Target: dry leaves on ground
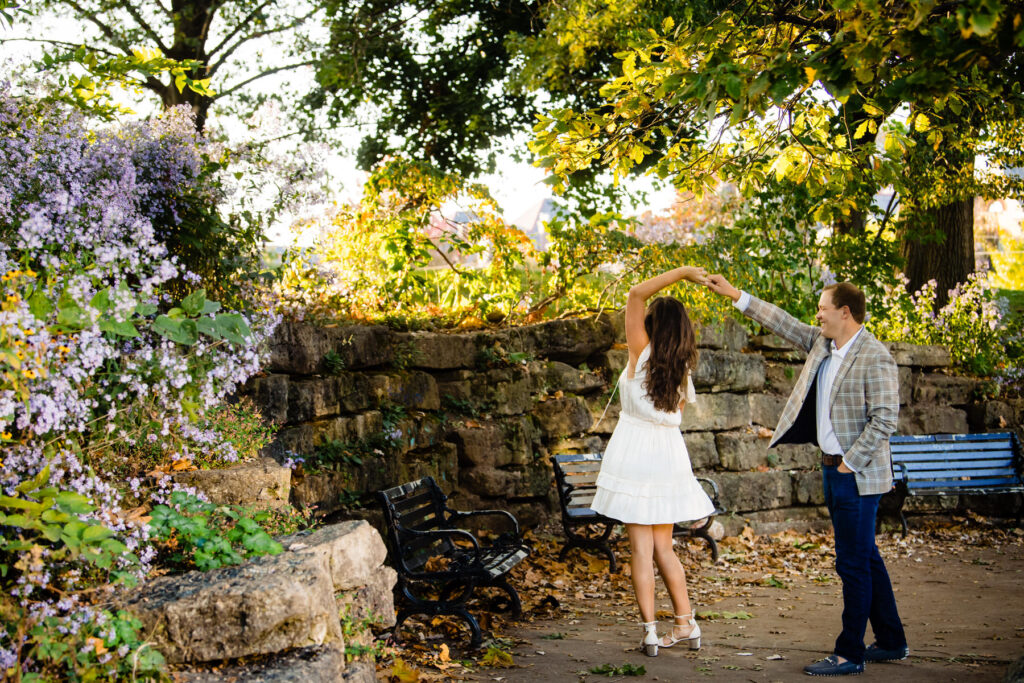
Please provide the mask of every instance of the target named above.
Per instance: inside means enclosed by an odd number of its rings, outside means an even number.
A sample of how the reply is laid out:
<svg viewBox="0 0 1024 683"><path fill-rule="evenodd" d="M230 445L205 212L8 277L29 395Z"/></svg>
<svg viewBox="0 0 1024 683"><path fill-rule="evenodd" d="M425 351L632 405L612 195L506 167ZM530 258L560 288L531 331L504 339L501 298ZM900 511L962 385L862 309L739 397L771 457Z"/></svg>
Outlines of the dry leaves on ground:
<svg viewBox="0 0 1024 683"><path fill-rule="evenodd" d="M704 541L679 539L677 550L686 570L692 601L707 607L696 614L699 619L750 619L755 616L743 611L714 610L713 605L727 598L749 596L754 587L772 587L786 591L797 577L824 584L837 583L834 568L833 539L831 532L785 532L760 536L747 526L740 534L719 541L720 557L713 565ZM523 616L515 623L520 626L554 618L570 624L585 615L636 620L636 611L628 562L628 545L623 535L612 536L621 571L609 574L607 560L576 549L563 562L557 558L564 542L560 527L554 523L525 535L535 552L509 574L509 581L519 592L523 605ZM503 613L490 611L489 600L499 596L484 594L469 606L485 633L485 643L478 651L465 652L469 631L458 619L447 617L408 619L404 641L390 648L378 669L384 681L462 680L481 670L516 666L512 651L517 643L507 635L513 620ZM939 554L957 554L969 548L1024 544L1024 531L998 528L981 516L970 513L952 518L931 517L914 520L911 533L905 538L897 534L880 534L877 541L885 557L908 557ZM562 634L554 633L539 638L557 638Z"/></svg>

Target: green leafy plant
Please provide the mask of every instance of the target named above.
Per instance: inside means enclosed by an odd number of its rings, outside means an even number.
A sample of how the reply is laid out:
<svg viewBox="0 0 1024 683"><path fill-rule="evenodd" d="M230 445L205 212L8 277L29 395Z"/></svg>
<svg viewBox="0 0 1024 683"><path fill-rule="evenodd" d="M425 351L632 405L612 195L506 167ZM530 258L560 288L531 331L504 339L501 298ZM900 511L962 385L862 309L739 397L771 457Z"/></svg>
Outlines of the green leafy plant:
<svg viewBox="0 0 1024 683"><path fill-rule="evenodd" d="M22 683L40 683L53 680L112 683L120 681L167 681L164 656L141 637L142 623L125 610L114 613L104 610L97 614L103 623L88 621L75 631L70 631L55 617L45 617L28 630L20 653L23 658L34 660L42 671L20 675ZM10 675L12 671L0 672Z"/></svg>
<svg viewBox="0 0 1024 683"><path fill-rule="evenodd" d="M0 495L0 524L17 531L0 535L0 576L7 577L12 568L10 563L15 554L46 545L54 561L82 559L100 569L110 571L115 581L131 581L131 575L123 569L137 563L137 559L123 543L113 538L115 532L95 518L98 509L82 494L49 486L50 467L46 466L34 479L24 481L16 487L14 496ZM115 568L115 559L119 562L121 569Z"/></svg>
<svg viewBox="0 0 1024 683"><path fill-rule="evenodd" d="M278 554L284 550L259 524L271 516L265 511L253 512L238 506L207 503L186 492L176 491L171 494L170 505L158 505L153 510L149 524L151 538L164 548L164 560L174 568L195 568L205 571L228 565L239 564L249 557Z"/></svg>
<svg viewBox="0 0 1024 683"><path fill-rule="evenodd" d="M615 666L610 664L605 664L593 667L589 671L594 674L608 676L608 677L617 676L642 676L646 674L646 668L642 665L635 665L627 663L619 666Z"/></svg>
<svg viewBox="0 0 1024 683"><path fill-rule="evenodd" d="M342 373L346 367L346 362L344 358L333 349L327 351L324 356L324 364L329 374L338 375Z"/></svg>

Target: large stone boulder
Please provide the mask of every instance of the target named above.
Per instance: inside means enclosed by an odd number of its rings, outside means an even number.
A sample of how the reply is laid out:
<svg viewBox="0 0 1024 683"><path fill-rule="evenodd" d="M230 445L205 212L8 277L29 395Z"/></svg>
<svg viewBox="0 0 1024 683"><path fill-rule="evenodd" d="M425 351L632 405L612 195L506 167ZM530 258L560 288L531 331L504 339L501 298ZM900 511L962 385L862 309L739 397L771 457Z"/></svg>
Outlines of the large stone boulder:
<svg viewBox="0 0 1024 683"><path fill-rule="evenodd" d="M420 371L406 371L369 375L369 389L378 401L389 401L403 406L408 409L421 410L438 410L440 406L440 399L436 380L430 374Z"/></svg>
<svg viewBox="0 0 1024 683"><path fill-rule="evenodd" d="M336 683L343 680L357 680L369 683L375 680L375 676L353 679L346 678L346 665L344 652L340 646L334 643L327 645L318 645L292 650L258 662L217 667L207 671L175 671L173 680L183 683L238 683L242 681L249 683Z"/></svg>
<svg viewBox="0 0 1024 683"><path fill-rule="evenodd" d="M269 342L270 354L267 371L298 375L307 375L326 372L324 357L328 352L336 353L346 369L354 369L386 365L392 361L392 340L390 331L380 326L351 325L340 327L324 327L298 322L283 322L276 330Z"/></svg>
<svg viewBox="0 0 1024 683"><path fill-rule="evenodd" d="M315 557L322 560L327 568L335 591L349 590L367 585L379 571L387 556L387 549L378 532L364 520L353 520L330 525L314 531L301 532L278 539L286 550L299 555ZM384 615L394 621L394 614Z"/></svg>
<svg viewBox="0 0 1024 683"><path fill-rule="evenodd" d="M794 502L803 505L824 505L825 503L822 479L822 471L813 471L795 472L792 474L793 480L793 492Z"/></svg>
<svg viewBox="0 0 1024 683"><path fill-rule="evenodd" d="M1020 399L1016 401L987 401L983 403L973 405L969 407L970 422L973 429L977 431L1006 431L1011 430L1015 427L1019 430L1024 429L1024 412L1019 405L1015 407L1014 403L1021 404Z"/></svg>
<svg viewBox="0 0 1024 683"><path fill-rule="evenodd" d="M726 391L742 392L762 389L765 383L765 366L763 356L726 351L704 350L699 354L698 365L693 377L694 384L699 389L705 389L713 392Z"/></svg>
<svg viewBox="0 0 1024 683"><path fill-rule="evenodd" d="M831 528L831 522L826 507L794 507L757 511L744 515L745 522L751 526L755 533L762 534L773 534L785 531L813 531L822 532Z"/></svg>
<svg viewBox="0 0 1024 683"><path fill-rule="evenodd" d="M765 358L775 361L802 361L806 359L806 352L777 335L773 334L754 335L750 339L750 347L759 351Z"/></svg>
<svg viewBox="0 0 1024 683"><path fill-rule="evenodd" d="M304 423L339 414L339 379L332 377L317 377L309 379L294 380L289 384L288 391L287 422L293 424Z"/></svg>
<svg viewBox="0 0 1024 683"><path fill-rule="evenodd" d="M750 404L751 418L752 423L766 427L774 430L778 423L789 397L775 393L752 393L747 396Z"/></svg>
<svg viewBox="0 0 1024 683"><path fill-rule="evenodd" d="M560 361L534 361L528 364L528 369L532 382L532 392L543 394L556 391L579 394L593 392L603 388L607 382L597 373L587 370L581 370Z"/></svg>
<svg viewBox="0 0 1024 683"><path fill-rule="evenodd" d="M312 431L312 444L316 447L331 441L352 442L379 433L383 430L383 414L375 409L364 413L348 416L337 417L308 424Z"/></svg>
<svg viewBox="0 0 1024 683"><path fill-rule="evenodd" d="M919 345L901 342L884 342L895 361L898 365L925 368L949 367L952 363L949 351L945 346L931 345Z"/></svg>
<svg viewBox="0 0 1024 683"><path fill-rule="evenodd" d="M773 393L788 396L794 388L804 365L800 363L790 363L774 361L770 361L765 363L766 389Z"/></svg>
<svg viewBox="0 0 1024 683"><path fill-rule="evenodd" d="M291 470L281 466L273 458L265 457L221 469L182 471L173 474L174 480L180 484L193 487L204 493L212 503L242 505L276 509L289 503Z"/></svg>
<svg viewBox="0 0 1024 683"><path fill-rule="evenodd" d="M263 416L270 421L280 425L288 421L289 379L287 375L279 374L268 374L252 379L245 388L244 393L250 395Z"/></svg>
<svg viewBox="0 0 1024 683"><path fill-rule="evenodd" d="M698 394L696 403L686 405L682 413L682 420L681 427L683 431L718 431L738 428L751 424L751 413L749 401L746 394L718 393L712 394Z"/></svg>
<svg viewBox="0 0 1024 683"><path fill-rule="evenodd" d="M480 420L468 419L455 423L447 437L457 445L459 462L463 466L477 466L502 467L508 465L524 465L532 461L536 447L540 440L540 434L532 420L524 416L492 420Z"/></svg>
<svg viewBox="0 0 1024 683"><path fill-rule="evenodd" d="M947 375L939 373L919 373L913 383L912 390L912 402L917 403L935 403L943 405L964 405L970 403L973 398L979 383L977 379L963 376Z"/></svg>
<svg viewBox="0 0 1024 683"><path fill-rule="evenodd" d="M610 348L615 340L615 330L608 315L594 318L558 319L497 334L495 338L510 352L526 352L536 356L573 364L582 363L595 353Z"/></svg>
<svg viewBox="0 0 1024 683"><path fill-rule="evenodd" d="M589 428L593 422L591 415L586 403L580 396L568 396L557 399L553 398L537 403L532 412L545 435L550 438L555 438L580 434Z"/></svg>
<svg viewBox="0 0 1024 683"><path fill-rule="evenodd" d="M904 407L899 413L897 433L903 435L932 434L955 434L968 432L967 412L962 410L943 405L914 404Z"/></svg>
<svg viewBox="0 0 1024 683"><path fill-rule="evenodd" d="M261 557L245 564L204 572L195 571L179 576L164 576L148 582L127 594L122 606L139 618L148 636L170 663L212 661L271 654L288 650L326 644L343 645L331 575L325 557L309 554L284 553L277 556Z"/></svg>
<svg viewBox="0 0 1024 683"><path fill-rule="evenodd" d="M710 432L688 432L684 437L693 470L704 470L716 467L720 464L714 433Z"/></svg>
<svg viewBox="0 0 1024 683"><path fill-rule="evenodd" d="M437 370L446 370L462 368L473 368L477 363L480 346L484 339L480 334L449 334L430 332L410 332L394 334L394 347L403 357L403 361L410 367Z"/></svg>
<svg viewBox="0 0 1024 683"><path fill-rule="evenodd" d="M471 467L460 471L460 484L468 492L484 498L526 498L546 496L553 485L553 476L550 465L545 462L539 461L531 466L502 469L487 467Z"/></svg>
<svg viewBox="0 0 1024 683"><path fill-rule="evenodd" d="M789 507L792 503L793 492L790 474L785 471L769 471L765 472L728 472L716 473L713 477L720 486L723 506L730 512L738 513L784 507Z"/></svg>
<svg viewBox="0 0 1024 683"><path fill-rule="evenodd" d="M721 466L727 470L738 471L747 471L769 465L768 458L768 439L759 438L756 432L748 429L719 432L715 434L715 442Z"/></svg>
<svg viewBox="0 0 1024 683"><path fill-rule="evenodd" d="M748 333L741 323L730 317L726 317L719 322L709 325L695 325L695 331L699 347L739 352L748 345Z"/></svg>

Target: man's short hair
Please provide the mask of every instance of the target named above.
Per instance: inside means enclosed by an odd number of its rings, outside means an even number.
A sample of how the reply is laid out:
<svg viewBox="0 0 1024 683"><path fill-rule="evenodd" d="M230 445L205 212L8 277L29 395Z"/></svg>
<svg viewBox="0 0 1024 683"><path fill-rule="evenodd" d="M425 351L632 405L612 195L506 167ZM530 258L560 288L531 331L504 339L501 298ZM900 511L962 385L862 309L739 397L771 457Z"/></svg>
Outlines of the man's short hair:
<svg viewBox="0 0 1024 683"><path fill-rule="evenodd" d="M864 322L866 311L866 298L862 291L855 285L850 282L841 282L832 285L826 286L823 291L830 291L833 304L837 309L844 307L848 307L852 316L857 323L861 324Z"/></svg>

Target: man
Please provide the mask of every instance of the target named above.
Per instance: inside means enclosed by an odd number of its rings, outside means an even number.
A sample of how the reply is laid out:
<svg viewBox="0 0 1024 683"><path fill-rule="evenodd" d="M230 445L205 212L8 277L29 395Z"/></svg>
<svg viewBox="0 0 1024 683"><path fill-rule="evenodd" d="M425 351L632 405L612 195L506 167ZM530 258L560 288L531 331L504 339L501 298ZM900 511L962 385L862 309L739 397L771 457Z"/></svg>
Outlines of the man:
<svg viewBox="0 0 1024 683"><path fill-rule="evenodd" d="M835 533L836 568L843 585L842 631L835 643L834 654L803 669L808 675L825 676L860 674L866 662L903 660L908 656L908 648L888 574L873 537L880 496L891 489L893 483L889 437L897 429L898 401L898 369L887 349L863 326L867 304L863 293L848 281L826 287L820 297L816 317L819 327L804 324L781 309L735 288L721 274L708 277L708 288L728 298L746 315L808 353L807 360L786 405L769 447L782 443L816 443L821 448L824 493ZM864 635L869 619L877 642L864 649Z"/></svg>

